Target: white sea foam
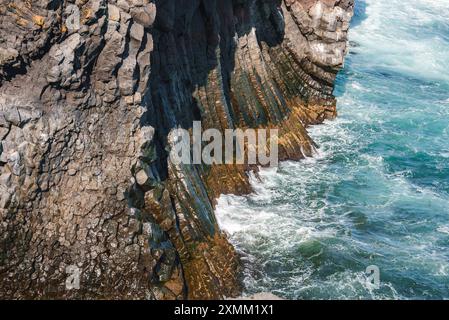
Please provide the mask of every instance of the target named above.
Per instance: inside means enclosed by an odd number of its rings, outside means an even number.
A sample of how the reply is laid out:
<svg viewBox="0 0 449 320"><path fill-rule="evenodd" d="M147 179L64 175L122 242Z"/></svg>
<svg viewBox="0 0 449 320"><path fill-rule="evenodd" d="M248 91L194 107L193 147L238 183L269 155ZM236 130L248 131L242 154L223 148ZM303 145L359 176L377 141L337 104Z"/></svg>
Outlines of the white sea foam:
<svg viewBox="0 0 449 320"><path fill-rule="evenodd" d="M416 0L411 4L402 0L379 1L375 0L366 0L366 13L368 17L362 24L354 28L350 32L351 39L364 46L364 54L368 57L381 55L383 59L370 59L381 67L392 70L405 72L413 76L420 76L431 79L449 81L449 76L446 65L449 54L449 46L448 41L437 34L418 32L420 28L427 28L431 30L433 25L439 23L447 28L449 17L447 0L434 1L424 0Z"/></svg>
<svg viewBox="0 0 449 320"><path fill-rule="evenodd" d="M426 137L425 130L437 128L437 120L446 119L447 111L444 96L438 101L413 107L397 105L393 109L389 98L376 100L376 96L401 94L404 101L417 90L430 91L433 86L417 88L412 83L410 92L390 91L388 79L372 81L385 81L372 87L365 79L374 76L370 73L360 75L356 73L348 82L345 93L338 98L339 118L309 129L310 136L319 146L312 157L299 162L283 162L278 169L260 169L259 178L253 175L251 180L255 193L247 196L222 195L218 201L216 214L220 227L228 232L231 240L244 257L245 267L245 287L249 293L269 291L284 297L299 298L353 298L384 299L407 298L417 293L401 287L401 281L381 281L381 290L374 290L366 284L364 273L365 263L380 263L381 272L390 273L390 280L406 274L405 283L416 274L421 282L428 276L440 277L440 281L448 281L449 261L446 248L435 244L449 233L448 225L435 222L436 217L424 215L430 211L445 222L449 214L449 196L430 185L413 183L414 171L407 168L401 169L391 168L388 157L405 157L408 153L447 157L447 148L430 149L429 145L444 142L448 135L448 128L442 127L439 141ZM430 29L432 24L448 24L449 13L447 1L416 0L413 5L401 0L368 0L366 11L368 18L351 30L350 38L360 46L353 49L359 53L351 62L353 69L358 71L358 64L364 69L379 70L442 83L449 81L447 66L449 42L437 33L419 32L421 27ZM381 143L401 147L396 151L379 153L376 148L381 148ZM445 289L424 287L422 295L432 297L432 290L442 293ZM414 140L409 138L411 128L424 132ZM436 164L435 170L445 170L447 163ZM430 113L436 114L434 118L426 122L425 116ZM436 281L431 278L426 285Z"/></svg>
<svg viewBox="0 0 449 320"><path fill-rule="evenodd" d="M447 234L449 235L449 225L445 225L443 226L439 226L437 229L437 231L442 233Z"/></svg>

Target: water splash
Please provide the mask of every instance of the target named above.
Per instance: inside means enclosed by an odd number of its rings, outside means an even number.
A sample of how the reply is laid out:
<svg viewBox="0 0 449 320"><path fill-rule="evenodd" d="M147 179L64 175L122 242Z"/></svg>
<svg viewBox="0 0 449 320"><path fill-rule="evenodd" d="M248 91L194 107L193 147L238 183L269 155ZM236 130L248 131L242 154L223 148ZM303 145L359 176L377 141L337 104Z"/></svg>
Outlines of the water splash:
<svg viewBox="0 0 449 320"><path fill-rule="evenodd" d="M398 0L358 0L355 21L349 36L353 45L344 70L338 77L336 92L340 117L336 120L310 128L311 135L320 147L315 156L304 161L282 163L279 169L261 170L261 181L251 179L256 193L245 197L221 196L217 208L217 217L222 228L230 233L231 240L243 256L245 290L248 294L269 291L286 298L307 299L380 299L449 298L449 164L447 160L449 151L449 107L449 73L447 69L449 53L449 12L446 1L417 0L412 4ZM375 264L381 269L381 286L376 291L366 284L365 267Z"/></svg>

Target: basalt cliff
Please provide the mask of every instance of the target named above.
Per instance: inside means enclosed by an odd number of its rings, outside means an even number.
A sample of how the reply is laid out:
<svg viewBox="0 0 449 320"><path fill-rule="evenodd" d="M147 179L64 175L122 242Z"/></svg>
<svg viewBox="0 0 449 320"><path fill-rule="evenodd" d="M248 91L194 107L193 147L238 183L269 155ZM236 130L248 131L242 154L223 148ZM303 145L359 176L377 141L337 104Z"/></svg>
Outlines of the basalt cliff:
<svg viewBox="0 0 449 320"><path fill-rule="evenodd" d="M201 120L203 128L279 128L279 160L296 159L311 156L314 144L307 134L306 127L336 116L336 101L332 94L336 74L342 66L347 49L347 33L354 5L351 0L0 0L0 298L153 299L214 299L240 295L239 257L218 227L214 214L214 200L222 193L246 193L251 191L247 174L253 168L240 165L174 165L167 159L170 148L169 133L176 127L191 128L194 120ZM76 268L79 273L79 288L66 288L67 277Z"/></svg>

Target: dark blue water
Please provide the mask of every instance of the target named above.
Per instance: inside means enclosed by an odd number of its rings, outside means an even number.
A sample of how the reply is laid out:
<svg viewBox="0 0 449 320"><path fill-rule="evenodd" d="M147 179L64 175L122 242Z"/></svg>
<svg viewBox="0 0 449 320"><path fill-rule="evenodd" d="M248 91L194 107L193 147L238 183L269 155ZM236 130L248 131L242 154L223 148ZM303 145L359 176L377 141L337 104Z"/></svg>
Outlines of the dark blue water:
<svg viewBox="0 0 449 320"><path fill-rule="evenodd" d="M311 135L320 146L315 157L298 163L283 163L279 169L262 170L263 183L254 182L256 193L247 197L225 196L220 198L217 213L220 223L231 235L231 240L244 256L246 293L269 291L287 298L304 299L388 299L449 298L449 3L445 0L418 0L411 2L400 0L358 0L350 36L351 50L344 69L339 75L336 90L339 113L338 119L310 129ZM376 288L367 283L365 271L372 264L380 269L380 287Z"/></svg>

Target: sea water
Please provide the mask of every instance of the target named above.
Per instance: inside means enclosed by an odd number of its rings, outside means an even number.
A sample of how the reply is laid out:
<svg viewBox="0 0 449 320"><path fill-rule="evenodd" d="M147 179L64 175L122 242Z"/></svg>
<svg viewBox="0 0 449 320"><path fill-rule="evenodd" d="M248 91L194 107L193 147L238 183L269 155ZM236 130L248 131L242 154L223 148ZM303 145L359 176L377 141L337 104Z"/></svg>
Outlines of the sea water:
<svg viewBox="0 0 449 320"><path fill-rule="evenodd" d="M356 0L356 10L349 35L351 48L343 70L339 74L335 91L338 101L338 119L308 129L319 146L314 157L298 162L283 162L278 169L264 169L260 172L261 180L252 179L255 192L247 196L222 196L217 207L217 216L220 226L229 233L231 241L242 255L244 293L249 294L260 292L271 292L285 298L296 299L428 299L449 298L449 1L445 0ZM377 266L380 272L378 286L373 286L366 273L367 266Z"/></svg>

